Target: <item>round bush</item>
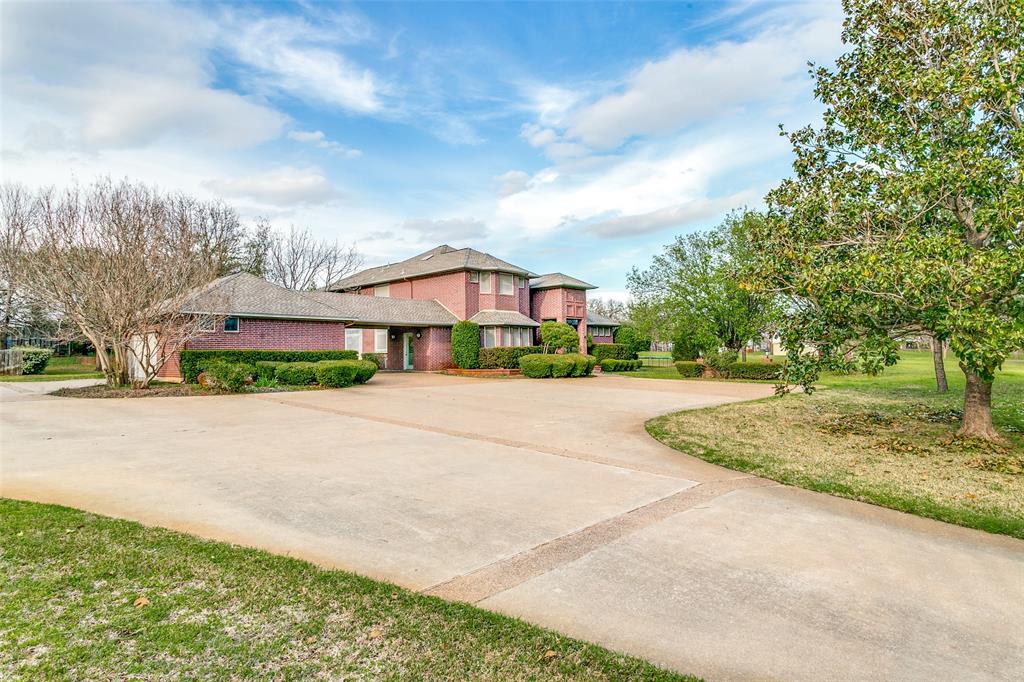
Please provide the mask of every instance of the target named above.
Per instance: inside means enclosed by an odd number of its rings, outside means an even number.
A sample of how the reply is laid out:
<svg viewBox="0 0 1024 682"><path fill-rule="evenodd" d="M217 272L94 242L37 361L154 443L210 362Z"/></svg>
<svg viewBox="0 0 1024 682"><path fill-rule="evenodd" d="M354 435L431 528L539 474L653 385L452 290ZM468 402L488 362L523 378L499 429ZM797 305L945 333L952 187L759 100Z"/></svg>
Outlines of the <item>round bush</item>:
<svg viewBox="0 0 1024 682"><path fill-rule="evenodd" d="M28 375L41 374L45 369L49 361L53 355L53 350L45 348L41 348L29 346L20 346L13 349L21 352L22 356L22 374Z"/></svg>
<svg viewBox="0 0 1024 682"><path fill-rule="evenodd" d="M255 372L254 366L243 363L233 363L220 360L216 360L206 363L203 367L203 371L215 386L236 393L244 390L247 383Z"/></svg>
<svg viewBox="0 0 1024 682"><path fill-rule="evenodd" d="M355 383L362 384L366 383L374 376L377 371L378 367L377 363L371 360L360 360L358 361L350 361L357 363L357 371L355 377Z"/></svg>
<svg viewBox="0 0 1024 682"><path fill-rule="evenodd" d="M675 366L680 375L687 378L697 378L703 376L704 367L703 365L694 361L679 361L674 363Z"/></svg>
<svg viewBox="0 0 1024 682"><path fill-rule="evenodd" d="M290 362L278 364L275 375L279 383L287 385L307 385L314 382L319 363L313 362ZM336 362L345 362L343 361L333 361Z"/></svg>
<svg viewBox="0 0 1024 682"><path fill-rule="evenodd" d="M347 387L354 383L360 370L359 361L325 361L316 363L315 378L321 386L334 388Z"/></svg>
<svg viewBox="0 0 1024 682"><path fill-rule="evenodd" d="M523 356L519 359L519 365L524 375L531 378L545 378L551 376L551 364L549 358L553 356L542 354L531 354Z"/></svg>
<svg viewBox="0 0 1024 682"><path fill-rule="evenodd" d="M561 378L570 376L575 367L575 362L571 354L565 354L563 355L551 355L551 376L554 378Z"/></svg>

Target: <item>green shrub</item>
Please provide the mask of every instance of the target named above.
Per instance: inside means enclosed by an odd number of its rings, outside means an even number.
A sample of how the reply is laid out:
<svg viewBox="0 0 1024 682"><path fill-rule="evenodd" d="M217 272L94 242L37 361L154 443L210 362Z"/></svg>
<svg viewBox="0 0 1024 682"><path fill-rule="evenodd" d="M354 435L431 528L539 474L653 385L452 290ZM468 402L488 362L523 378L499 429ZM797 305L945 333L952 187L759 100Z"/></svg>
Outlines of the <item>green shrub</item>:
<svg viewBox="0 0 1024 682"><path fill-rule="evenodd" d="M635 359L640 352L650 351L651 341L650 337L644 334L638 329L631 325L622 325L615 330L614 335L614 340L616 344L623 345L629 349L630 358Z"/></svg>
<svg viewBox="0 0 1024 682"><path fill-rule="evenodd" d="M573 353L557 354L535 354L521 356L519 363L524 375L531 378L554 378L587 376L591 373L597 361L593 356Z"/></svg>
<svg viewBox="0 0 1024 682"><path fill-rule="evenodd" d="M626 371L634 371L638 369L643 365L641 360L618 359L610 358L599 362L603 371L615 372Z"/></svg>
<svg viewBox="0 0 1024 682"><path fill-rule="evenodd" d="M767 363L757 362L746 363L740 362L735 362L726 366L723 374L729 378L760 380L776 380L781 378L785 368L784 364Z"/></svg>
<svg viewBox="0 0 1024 682"><path fill-rule="evenodd" d="M355 383L362 384L366 383L374 376L377 371L378 367L376 363L369 360L364 359L357 361L343 361L346 362L357 362L356 368Z"/></svg>
<svg viewBox="0 0 1024 682"><path fill-rule="evenodd" d="M385 353L364 353L361 359L370 361L374 363L377 369L385 369L387 354Z"/></svg>
<svg viewBox="0 0 1024 682"><path fill-rule="evenodd" d="M540 332L540 337L546 351L551 351L563 349L567 352L574 353L579 350L579 336L577 330L565 323L549 321L541 323Z"/></svg>
<svg viewBox="0 0 1024 682"><path fill-rule="evenodd" d="M580 354L572 354L565 357L570 357L575 362L570 376L577 377L587 375L590 364L589 360L592 356Z"/></svg>
<svg viewBox="0 0 1024 682"><path fill-rule="evenodd" d="M480 328L478 324L468 321L460 321L453 326L451 340L452 360L457 367L465 369L473 369L479 367L480 339Z"/></svg>
<svg viewBox="0 0 1024 682"><path fill-rule="evenodd" d="M551 365L551 376L554 378L561 378L570 376L575 368L574 354L554 354L549 356Z"/></svg>
<svg viewBox="0 0 1024 682"><path fill-rule="evenodd" d="M279 364L276 369L275 377L279 383L286 385L307 385L313 383L316 378L316 373L320 362L285 362Z"/></svg>
<svg viewBox="0 0 1024 682"><path fill-rule="evenodd" d="M728 367L737 362L738 354L736 351L727 350L721 352L709 353L704 357L705 364L722 374L726 373Z"/></svg>
<svg viewBox="0 0 1024 682"><path fill-rule="evenodd" d="M358 359L359 353L353 350L264 350L221 349L217 350L182 350L180 356L180 365L184 382L195 383L200 371L200 364L206 360L221 359L230 362L240 362L253 365L260 361L297 362L315 362L326 360Z"/></svg>
<svg viewBox="0 0 1024 682"><path fill-rule="evenodd" d="M22 356L22 374L28 375L39 374L43 373L49 361L53 355L53 350L45 348L41 348L28 346L20 346L13 349L21 352Z"/></svg>
<svg viewBox="0 0 1024 682"><path fill-rule="evenodd" d="M277 367L283 363L276 361L258 361L254 364L257 379L270 380L275 379Z"/></svg>
<svg viewBox="0 0 1024 682"><path fill-rule="evenodd" d="M678 331L672 338L672 349L671 353L673 361L694 361L699 358L701 354L709 349L706 343L700 339L698 335L693 334L686 331Z"/></svg>
<svg viewBox="0 0 1024 682"><path fill-rule="evenodd" d="M626 345L614 343L608 344L604 343L594 344L593 355L600 361L607 359L630 359L635 357L631 349Z"/></svg>
<svg viewBox="0 0 1024 682"><path fill-rule="evenodd" d="M531 378L545 378L551 376L551 363L549 358L553 356L546 354L531 354L523 356L519 359L519 365L524 375Z"/></svg>
<svg viewBox="0 0 1024 682"><path fill-rule="evenodd" d="M484 369L513 369L519 367L519 359L525 355L540 354L543 348L536 346L525 346L521 347L505 347L483 348L479 350L479 358L478 367Z"/></svg>
<svg viewBox="0 0 1024 682"><path fill-rule="evenodd" d="M703 365L694 361L678 361L674 363L677 370L681 376L689 378L695 378L703 376L704 367Z"/></svg>
<svg viewBox="0 0 1024 682"><path fill-rule="evenodd" d="M243 363L228 362L223 360L212 360L204 363L202 371L214 386L236 393L243 391L255 372L255 368L251 365Z"/></svg>
<svg viewBox="0 0 1024 682"><path fill-rule="evenodd" d="M334 388L347 387L354 383L361 369L360 365L361 361L342 360L344 361L322 361L315 364L315 378L321 386ZM377 367L373 365L373 372Z"/></svg>

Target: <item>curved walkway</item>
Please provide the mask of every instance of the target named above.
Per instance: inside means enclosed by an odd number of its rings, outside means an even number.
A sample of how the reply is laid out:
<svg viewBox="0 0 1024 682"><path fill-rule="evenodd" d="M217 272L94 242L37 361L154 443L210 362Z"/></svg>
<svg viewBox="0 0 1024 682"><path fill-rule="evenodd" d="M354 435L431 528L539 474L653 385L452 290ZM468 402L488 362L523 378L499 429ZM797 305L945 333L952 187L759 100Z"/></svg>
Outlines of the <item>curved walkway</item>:
<svg viewBox="0 0 1024 682"><path fill-rule="evenodd" d="M686 457L652 440L643 429L645 419L665 412L769 395L771 386L602 377L572 381L482 380L419 374L378 374L370 385L337 391L189 398L90 400L61 399L0 389L0 495L68 505L285 553L388 580L446 598L470 601L710 679L1019 679L1024 673L1024 543L784 486Z"/></svg>

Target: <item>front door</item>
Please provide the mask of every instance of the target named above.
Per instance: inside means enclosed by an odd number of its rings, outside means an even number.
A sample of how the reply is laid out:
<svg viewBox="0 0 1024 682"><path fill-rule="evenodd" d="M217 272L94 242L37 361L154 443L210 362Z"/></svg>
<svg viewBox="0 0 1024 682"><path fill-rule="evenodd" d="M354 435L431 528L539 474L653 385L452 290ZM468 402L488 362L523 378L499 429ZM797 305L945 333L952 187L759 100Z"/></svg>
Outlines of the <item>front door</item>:
<svg viewBox="0 0 1024 682"><path fill-rule="evenodd" d="M411 333L403 333L403 369L408 370L412 370L414 367L414 335Z"/></svg>

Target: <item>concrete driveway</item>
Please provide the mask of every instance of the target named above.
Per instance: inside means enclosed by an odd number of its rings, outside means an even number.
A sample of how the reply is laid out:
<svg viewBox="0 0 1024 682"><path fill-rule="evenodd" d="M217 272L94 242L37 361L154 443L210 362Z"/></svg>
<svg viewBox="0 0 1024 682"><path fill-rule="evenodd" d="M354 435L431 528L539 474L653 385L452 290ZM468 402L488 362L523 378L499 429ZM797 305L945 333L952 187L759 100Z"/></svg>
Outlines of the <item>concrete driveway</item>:
<svg viewBox="0 0 1024 682"><path fill-rule="evenodd" d="M658 444L643 431L644 419L666 412L768 395L771 386L601 377L572 381L480 380L425 374L378 374L371 384L351 389L242 396L108 400L59 399L0 386L0 495L54 502L271 550L370 575L445 598L469 601L711 679L911 679L1006 680L1024 677L1024 543L779 485L695 460Z"/></svg>

